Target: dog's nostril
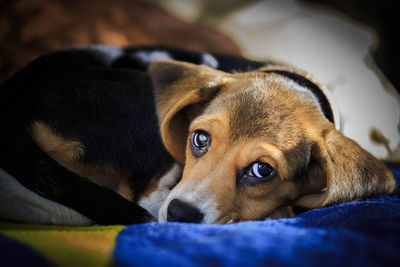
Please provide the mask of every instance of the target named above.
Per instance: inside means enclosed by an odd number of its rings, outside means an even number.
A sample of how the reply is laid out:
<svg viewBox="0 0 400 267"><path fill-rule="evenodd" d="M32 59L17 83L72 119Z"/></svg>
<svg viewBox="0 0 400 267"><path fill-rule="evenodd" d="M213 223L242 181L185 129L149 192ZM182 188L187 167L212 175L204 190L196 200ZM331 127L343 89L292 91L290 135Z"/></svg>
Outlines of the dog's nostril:
<svg viewBox="0 0 400 267"><path fill-rule="evenodd" d="M203 220L204 215L201 211L187 203L181 201L177 199L173 199L170 203L168 207L167 214L167 220L169 221L188 222L192 222L199 223Z"/></svg>

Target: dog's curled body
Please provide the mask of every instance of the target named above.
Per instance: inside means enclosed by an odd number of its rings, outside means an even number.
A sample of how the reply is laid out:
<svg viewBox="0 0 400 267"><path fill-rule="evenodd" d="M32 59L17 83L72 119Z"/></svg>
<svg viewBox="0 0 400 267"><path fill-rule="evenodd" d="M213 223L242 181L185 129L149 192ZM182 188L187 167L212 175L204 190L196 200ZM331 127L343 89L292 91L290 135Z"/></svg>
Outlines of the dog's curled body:
<svg viewBox="0 0 400 267"><path fill-rule="evenodd" d="M73 208L99 223L131 223L147 221L153 218L146 211L135 204L141 194L151 194L156 187L158 178L174 167L173 160L166 151L160 139L154 103L154 95L149 77L146 72L148 65L155 59L177 58L195 63L217 64L214 58L207 53L202 54L163 48L142 47L122 49L108 46L94 46L87 48L79 48L62 51L43 56L31 63L1 86L0 115L2 126L0 141L0 167L12 175L27 188L49 199ZM226 58L238 62L240 58L226 56ZM175 167L175 176L180 176L180 171ZM165 190L174 185L170 181Z"/></svg>
<svg viewBox="0 0 400 267"><path fill-rule="evenodd" d="M43 56L26 67L1 86L0 120L3 126L0 135L0 167L16 178L24 186L48 199L67 206L102 224L125 224L149 221L156 217L161 221L171 220L216 223L261 219L278 213L291 205L298 205L311 208L381 193L393 193L394 179L383 164L335 129L333 112L320 103L330 104L323 95L318 97L308 89L317 84L294 68L252 61L237 57L151 47L123 48L95 46L66 50ZM257 180L253 174L269 173L270 178ZM297 80L292 77L300 77L309 83ZM200 146L204 140L206 149Z"/></svg>

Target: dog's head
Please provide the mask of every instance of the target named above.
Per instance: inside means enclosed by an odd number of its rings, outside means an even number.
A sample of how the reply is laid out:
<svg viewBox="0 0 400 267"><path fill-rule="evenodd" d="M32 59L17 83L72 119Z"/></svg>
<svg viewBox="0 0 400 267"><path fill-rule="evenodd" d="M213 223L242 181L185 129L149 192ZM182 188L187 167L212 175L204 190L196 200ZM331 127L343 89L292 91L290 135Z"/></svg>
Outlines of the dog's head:
<svg viewBox="0 0 400 267"><path fill-rule="evenodd" d="M296 205L308 208L321 207L328 204L355 200L365 196L393 192L395 187L391 172L378 160L361 148L358 144L342 135L334 126L315 95L302 83L285 74L276 68L246 73L225 73L208 67L173 61L157 61L150 66L149 72L155 88L157 110L163 143L169 152L184 168L181 181L173 188L159 210L159 221L176 220L209 223L226 223L234 221L256 220L275 215L284 207ZM309 81L302 74L291 70L291 75L298 75Z"/></svg>

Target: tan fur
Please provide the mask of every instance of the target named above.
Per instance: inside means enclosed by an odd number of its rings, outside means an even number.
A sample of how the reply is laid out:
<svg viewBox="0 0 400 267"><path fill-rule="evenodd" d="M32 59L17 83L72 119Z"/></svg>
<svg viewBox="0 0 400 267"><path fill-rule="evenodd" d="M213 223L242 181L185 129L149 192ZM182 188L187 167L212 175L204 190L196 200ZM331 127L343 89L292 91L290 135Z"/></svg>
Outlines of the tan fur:
<svg viewBox="0 0 400 267"><path fill-rule="evenodd" d="M171 196L166 200L161 208L160 214L165 217L165 211L171 198L181 198L200 208L203 202L205 207L205 222L222 223L237 221L262 219L268 216L288 215L287 208L292 205L299 205L308 208L322 207L329 204L356 200L366 196L394 192L395 186L392 174L381 162L336 130L334 125L324 117L316 103L307 93L297 90L294 82L278 74L257 72L229 74L206 67L172 61L158 61L151 65L150 72L155 88L157 108L161 131L162 139L167 149L178 162L185 164L181 182L171 192ZM277 176L270 181L253 186L238 183L237 179L239 172L256 161L268 162L277 172ZM211 134L212 139L210 148L201 158L194 158L190 148L190 133L199 129L204 130ZM186 116L185 109L197 104L196 112L197 116ZM307 75L292 68L284 69ZM212 199L212 212L207 210L210 206L210 199Z"/></svg>
<svg viewBox="0 0 400 267"><path fill-rule="evenodd" d="M180 64L175 70L175 65L164 65L162 64L157 67L150 70L152 74L154 85L157 91L156 93L157 111L160 122L160 129L162 133L162 137L164 144L173 157L180 163L183 164L185 160L184 152L185 150L185 142L187 134L187 128L190 122L185 115L184 108L187 108L194 104L205 103L210 98L214 96L213 94L223 80L223 72L219 72L211 69L204 66L200 66L201 72L196 69L190 68L181 68ZM198 94L200 86L205 89L206 95L201 95ZM182 66L190 66L191 64L181 62ZM168 90L162 90L168 84Z"/></svg>
<svg viewBox="0 0 400 267"><path fill-rule="evenodd" d="M35 120L30 126L29 131L33 139L43 151L65 168L83 177L87 178L93 182L111 189L118 193L122 196L129 200L133 200L133 193L125 176L116 172L114 169L108 166L92 165L83 164L80 160L85 152L84 146L78 141L72 140L68 140L55 133L49 126L44 123Z"/></svg>

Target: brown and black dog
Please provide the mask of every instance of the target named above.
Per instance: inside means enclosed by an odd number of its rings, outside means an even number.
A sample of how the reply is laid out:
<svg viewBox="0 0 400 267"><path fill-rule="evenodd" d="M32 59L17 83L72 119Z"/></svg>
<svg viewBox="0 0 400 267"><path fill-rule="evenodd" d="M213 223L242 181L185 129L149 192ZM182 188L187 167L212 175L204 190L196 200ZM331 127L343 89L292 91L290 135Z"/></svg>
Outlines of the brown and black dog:
<svg viewBox="0 0 400 267"><path fill-rule="evenodd" d="M151 48L131 48L125 49L96 47L58 52L44 57L31 64L3 85L1 89L1 123L6 126L1 134L1 150L0 167L12 175L24 186L46 198L74 209L99 223L134 223L152 220L209 223L225 223L291 216L291 207L319 208L330 204L356 200L373 195L395 192L395 184L392 174L385 165L335 128L335 113L323 88L305 73L291 67L250 61L235 57Z"/></svg>

